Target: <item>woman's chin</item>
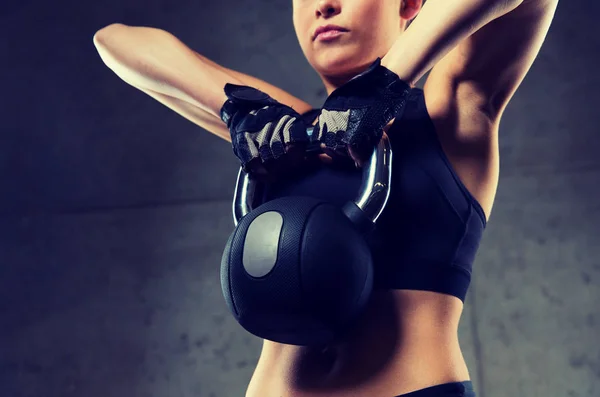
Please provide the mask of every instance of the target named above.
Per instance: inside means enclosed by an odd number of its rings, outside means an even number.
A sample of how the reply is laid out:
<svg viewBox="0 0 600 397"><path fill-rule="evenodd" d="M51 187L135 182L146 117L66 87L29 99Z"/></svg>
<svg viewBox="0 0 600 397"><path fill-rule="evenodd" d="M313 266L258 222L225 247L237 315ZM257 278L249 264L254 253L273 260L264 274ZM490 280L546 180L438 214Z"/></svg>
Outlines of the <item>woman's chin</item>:
<svg viewBox="0 0 600 397"><path fill-rule="evenodd" d="M344 53L337 53L339 52L334 50L325 52L316 57L313 66L318 73L325 78L338 80L349 79L360 73L365 67L361 59L357 59L357 57L350 56L347 51Z"/></svg>

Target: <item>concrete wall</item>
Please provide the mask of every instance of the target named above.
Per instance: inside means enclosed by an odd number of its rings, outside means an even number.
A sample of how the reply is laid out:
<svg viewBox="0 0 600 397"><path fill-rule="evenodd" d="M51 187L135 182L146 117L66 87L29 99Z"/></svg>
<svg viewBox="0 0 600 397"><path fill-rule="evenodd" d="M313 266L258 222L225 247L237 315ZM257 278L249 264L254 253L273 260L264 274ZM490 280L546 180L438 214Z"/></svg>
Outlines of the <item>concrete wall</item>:
<svg viewBox="0 0 600 397"><path fill-rule="evenodd" d="M0 108L0 397L242 396L259 354L260 341L241 330L228 314L220 292L218 269L221 252L232 225L229 205L238 165L228 144L202 130L121 81L101 61L91 41L96 30L113 22L158 27L172 32L191 47L219 63L265 79L318 106L326 95L301 54L291 24L291 3L250 0L193 1L97 2L66 0L58 3L29 0L18 3L9 0L0 7L0 66L2 86ZM542 52L506 113L501 129L502 170L497 200L476 265L460 336L478 393L485 397L532 396L555 397L600 397L600 250L598 243L600 212L599 76L597 71L600 37L598 2L563 1Z"/></svg>

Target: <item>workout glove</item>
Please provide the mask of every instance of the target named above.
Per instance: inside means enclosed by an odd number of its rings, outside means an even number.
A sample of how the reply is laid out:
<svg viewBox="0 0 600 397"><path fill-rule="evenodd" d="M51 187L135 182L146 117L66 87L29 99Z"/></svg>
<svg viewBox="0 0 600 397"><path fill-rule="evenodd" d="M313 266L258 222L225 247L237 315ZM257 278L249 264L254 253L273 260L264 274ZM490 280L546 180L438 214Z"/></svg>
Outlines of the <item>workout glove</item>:
<svg viewBox="0 0 600 397"><path fill-rule="evenodd" d="M318 134L318 140L325 145L324 149L328 154L348 156L361 163L367 159L383 135L383 129L393 118L400 118L411 88L394 73L381 65L381 61L379 57L366 71L358 75L331 93L324 103L314 134Z"/></svg>
<svg viewBox="0 0 600 397"><path fill-rule="evenodd" d="M265 93L250 87L231 84L226 84L224 90L228 98L221 110L221 118L226 124L230 132L234 152L241 162L242 167L246 172L250 172L268 164L284 155L292 145L299 152L303 152L303 147L308 141L307 126L299 114L290 107L278 102Z"/></svg>

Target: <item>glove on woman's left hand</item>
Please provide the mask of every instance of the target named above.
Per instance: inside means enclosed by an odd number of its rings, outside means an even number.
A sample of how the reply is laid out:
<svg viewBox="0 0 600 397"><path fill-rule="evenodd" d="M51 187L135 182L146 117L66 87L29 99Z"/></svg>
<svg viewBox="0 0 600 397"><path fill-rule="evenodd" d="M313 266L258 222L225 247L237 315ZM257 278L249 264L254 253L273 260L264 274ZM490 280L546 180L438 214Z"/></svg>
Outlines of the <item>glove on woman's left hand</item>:
<svg viewBox="0 0 600 397"><path fill-rule="evenodd" d="M393 119L400 117L411 89L409 85L403 81L393 72L381 65L381 60L379 57L369 68L332 92L326 100L323 107L313 134L317 136L322 145L325 152L333 156L339 155L350 156L358 165L362 165L369 157L382 137L384 127Z"/></svg>

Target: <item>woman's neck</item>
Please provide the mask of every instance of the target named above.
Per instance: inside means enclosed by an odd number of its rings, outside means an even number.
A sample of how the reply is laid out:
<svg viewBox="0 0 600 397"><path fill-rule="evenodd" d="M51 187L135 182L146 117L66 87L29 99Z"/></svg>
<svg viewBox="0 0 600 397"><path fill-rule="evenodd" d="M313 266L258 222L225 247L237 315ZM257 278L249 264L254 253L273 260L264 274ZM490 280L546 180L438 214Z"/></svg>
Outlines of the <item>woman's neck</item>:
<svg viewBox="0 0 600 397"><path fill-rule="evenodd" d="M328 95L346 83L353 78L367 69L375 59L372 60L372 61L364 65L362 65L352 70L345 73L333 76L324 75L320 75L322 81L324 85Z"/></svg>

